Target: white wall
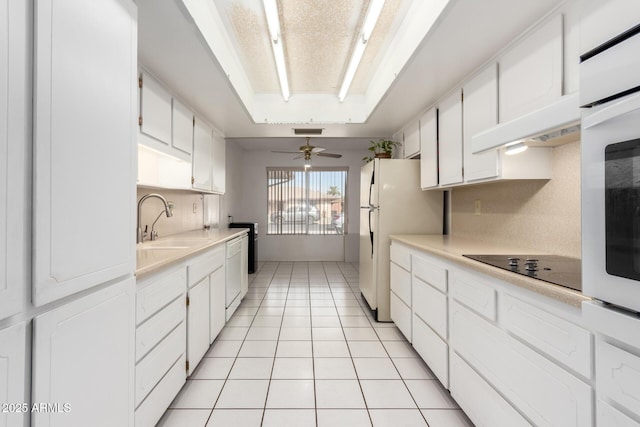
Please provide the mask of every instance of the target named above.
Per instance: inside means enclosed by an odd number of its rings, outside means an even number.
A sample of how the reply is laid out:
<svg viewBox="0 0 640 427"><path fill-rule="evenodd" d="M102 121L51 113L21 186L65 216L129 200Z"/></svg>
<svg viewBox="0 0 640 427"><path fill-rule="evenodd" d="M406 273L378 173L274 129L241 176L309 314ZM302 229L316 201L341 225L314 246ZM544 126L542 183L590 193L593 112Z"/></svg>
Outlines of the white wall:
<svg viewBox="0 0 640 427"><path fill-rule="evenodd" d="M346 214L347 234L343 236L338 235L318 236L286 236L266 235L267 225L267 190L266 167L302 166L302 160L293 160L294 155L272 153L268 150L245 150L237 145L230 139L227 143L227 191L221 205L221 223L224 224L224 217L231 214L235 221L254 221L259 223L258 257L260 261L292 260L307 261L337 261L358 262L360 168L363 163L361 159L367 154L367 150L337 150L332 148L331 152L339 153L344 156L339 159L313 157L313 165L319 166L348 167L347 200Z"/></svg>

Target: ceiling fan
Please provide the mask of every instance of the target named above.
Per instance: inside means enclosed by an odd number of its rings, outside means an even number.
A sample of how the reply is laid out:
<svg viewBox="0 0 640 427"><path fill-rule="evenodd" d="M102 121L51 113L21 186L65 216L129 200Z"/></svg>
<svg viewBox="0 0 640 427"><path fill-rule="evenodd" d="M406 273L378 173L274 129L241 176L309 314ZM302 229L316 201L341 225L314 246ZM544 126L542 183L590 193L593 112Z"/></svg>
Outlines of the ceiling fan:
<svg viewBox="0 0 640 427"><path fill-rule="evenodd" d="M306 137L306 144L299 147L299 151L271 151L276 153L299 154L293 158L296 159L304 158L306 167L310 166L311 156L316 156L336 158L340 158L343 156L341 154L329 153L324 152L325 148L310 145L310 137Z"/></svg>

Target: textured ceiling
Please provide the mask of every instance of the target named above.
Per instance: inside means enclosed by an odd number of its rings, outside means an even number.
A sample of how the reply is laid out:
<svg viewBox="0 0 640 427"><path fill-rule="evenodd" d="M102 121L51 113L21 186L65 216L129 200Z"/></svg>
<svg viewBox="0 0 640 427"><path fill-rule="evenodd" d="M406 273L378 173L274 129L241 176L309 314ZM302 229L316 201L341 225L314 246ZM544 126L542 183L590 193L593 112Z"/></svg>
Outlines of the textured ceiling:
<svg viewBox="0 0 640 427"><path fill-rule="evenodd" d="M291 94L337 94L369 4L369 0L277 0ZM212 0L218 10L230 39L255 93L279 93L280 89L261 0ZM387 0L379 18L351 87L350 93L364 93L379 61L384 48L388 46L390 37L401 22L409 0Z"/></svg>

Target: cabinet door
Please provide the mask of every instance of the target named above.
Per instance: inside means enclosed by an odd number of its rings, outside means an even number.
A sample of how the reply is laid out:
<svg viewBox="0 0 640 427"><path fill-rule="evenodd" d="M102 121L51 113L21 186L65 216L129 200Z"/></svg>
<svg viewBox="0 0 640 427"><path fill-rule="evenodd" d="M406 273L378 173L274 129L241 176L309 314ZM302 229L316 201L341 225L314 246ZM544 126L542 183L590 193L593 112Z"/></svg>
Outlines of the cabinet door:
<svg viewBox="0 0 640 427"><path fill-rule="evenodd" d="M244 298L248 291L248 261L249 261L248 257L249 239L248 235L244 235L242 239L242 247L241 251L242 256L241 261L242 275L240 299Z"/></svg>
<svg viewBox="0 0 640 427"><path fill-rule="evenodd" d="M24 322L0 331L0 403L13 404L18 405L29 402L25 387L26 383L26 366L27 356L26 352L27 338L26 326ZM18 410L3 407L0 413L0 426L7 427L21 427L25 425L26 415L29 411L19 407Z"/></svg>
<svg viewBox="0 0 640 427"><path fill-rule="evenodd" d="M142 118L140 126L140 131L144 134L149 136L169 146L171 142L172 130L172 98L168 91L156 80L147 73L142 73L140 77L142 81L140 100L140 117Z"/></svg>
<svg viewBox="0 0 640 427"><path fill-rule="evenodd" d="M134 381L135 325L135 280L130 278L37 316L34 320L32 402L43 402L60 403L60 412L32 412L32 424L40 427L49 426L85 426L89 423L93 426L133 426L134 403L133 399ZM63 404L68 404L66 413Z"/></svg>
<svg viewBox="0 0 640 427"><path fill-rule="evenodd" d="M192 185L194 189L206 191L212 191L212 129L196 117L195 121L193 146L192 165Z"/></svg>
<svg viewBox="0 0 640 427"><path fill-rule="evenodd" d="M226 320L225 307L225 266L223 265L210 275L210 313L209 342L212 343L225 325Z"/></svg>
<svg viewBox="0 0 640 427"><path fill-rule="evenodd" d="M31 80L27 41L32 28L28 24L28 3L0 0L0 131L0 201L0 280L0 320L18 312L23 305L23 293L27 283L30 266L29 261L29 224L30 214L28 210L31 184L31 160L28 156L30 143L29 126L30 126L29 109L31 94L29 89Z"/></svg>
<svg viewBox="0 0 640 427"><path fill-rule="evenodd" d="M438 186L438 146L437 123L437 110L433 108L428 111L420 119L420 141L421 151L420 166L421 188L424 189Z"/></svg>
<svg viewBox="0 0 640 427"><path fill-rule="evenodd" d="M135 5L129 0L108 0L99 2L36 0L36 27L35 50L34 155L35 181L33 198L34 284L33 302L37 306L108 281L132 274L135 268L135 145L137 34Z"/></svg>
<svg viewBox="0 0 640 427"><path fill-rule="evenodd" d="M498 177L498 162L499 150L492 150L478 154L473 154L471 140L472 136L497 124L497 64L492 64L464 86L463 119L464 159L464 177L466 182Z"/></svg>
<svg viewBox="0 0 640 427"><path fill-rule="evenodd" d="M459 183L463 181L462 159L463 155L462 146L462 99L460 91L456 92L443 101L439 106L438 119L439 179L440 185L447 185Z"/></svg>
<svg viewBox="0 0 640 427"><path fill-rule="evenodd" d="M216 193L223 194L225 193L226 178L226 142L223 136L216 131L213 132L212 165L212 191Z"/></svg>
<svg viewBox="0 0 640 427"><path fill-rule="evenodd" d="M209 309L210 299L210 291L209 276L208 276L188 291L189 304L187 310L187 358L189 366L187 374L190 375L195 369L209 347L210 343L209 325L210 325Z"/></svg>
<svg viewBox="0 0 640 427"><path fill-rule="evenodd" d="M543 107L560 97L562 93L563 60L562 15L557 15L525 38L499 59L499 119L501 124Z"/></svg>
<svg viewBox="0 0 640 427"><path fill-rule="evenodd" d="M180 150L187 154L191 154L193 143L194 121L194 115L189 109L174 98L172 101L172 146L176 149Z"/></svg>
<svg viewBox="0 0 640 427"><path fill-rule="evenodd" d="M420 141L419 132L420 122L415 122L410 125L404 130L404 158L410 158L416 155L420 154Z"/></svg>

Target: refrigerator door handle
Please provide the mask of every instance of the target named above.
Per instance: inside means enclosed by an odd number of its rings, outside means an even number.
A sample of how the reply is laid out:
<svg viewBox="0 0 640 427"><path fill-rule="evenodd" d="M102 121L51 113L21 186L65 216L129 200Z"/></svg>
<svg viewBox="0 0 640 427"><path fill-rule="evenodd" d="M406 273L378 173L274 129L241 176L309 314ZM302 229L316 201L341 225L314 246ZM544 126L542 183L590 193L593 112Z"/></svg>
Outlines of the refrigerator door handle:
<svg viewBox="0 0 640 427"><path fill-rule="evenodd" d="M373 208L370 208L369 211L369 230L371 246L371 257L373 260L374 252L374 232L372 231L371 222L371 217L373 210Z"/></svg>

